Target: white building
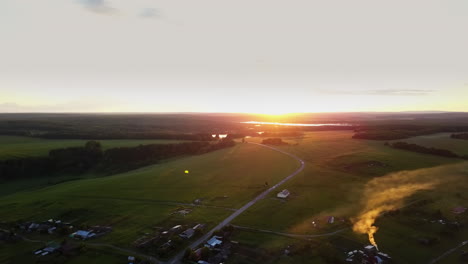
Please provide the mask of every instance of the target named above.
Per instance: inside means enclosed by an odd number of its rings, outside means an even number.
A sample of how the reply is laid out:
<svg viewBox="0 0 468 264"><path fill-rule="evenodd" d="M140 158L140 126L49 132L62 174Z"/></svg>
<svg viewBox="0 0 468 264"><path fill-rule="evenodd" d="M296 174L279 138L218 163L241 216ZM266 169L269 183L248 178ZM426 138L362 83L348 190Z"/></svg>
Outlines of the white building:
<svg viewBox="0 0 468 264"><path fill-rule="evenodd" d="M283 198L283 199L288 197L290 194L290 192L286 189L284 189L284 190L278 193L277 196L279 198Z"/></svg>

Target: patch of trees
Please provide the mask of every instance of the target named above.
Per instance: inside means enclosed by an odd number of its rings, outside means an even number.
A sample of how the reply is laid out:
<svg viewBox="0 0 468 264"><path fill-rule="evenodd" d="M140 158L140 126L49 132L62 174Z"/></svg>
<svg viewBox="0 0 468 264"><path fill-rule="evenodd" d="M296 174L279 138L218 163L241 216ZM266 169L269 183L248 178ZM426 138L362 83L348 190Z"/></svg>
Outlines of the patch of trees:
<svg viewBox="0 0 468 264"><path fill-rule="evenodd" d="M273 145L285 145L289 144L285 142L280 138L270 138L262 140L262 144Z"/></svg>
<svg viewBox="0 0 468 264"><path fill-rule="evenodd" d="M394 140L403 139L411 137L430 134L436 133L439 131L428 129L426 130L409 131L407 130L373 130L358 132L354 134L352 138L357 139L380 140Z"/></svg>
<svg viewBox="0 0 468 264"><path fill-rule="evenodd" d="M461 133L459 134L452 134L450 137L454 139L457 139L468 140L468 133Z"/></svg>
<svg viewBox="0 0 468 264"><path fill-rule="evenodd" d="M441 156L451 158L465 158L458 155L449 150L430 147L425 147L420 145L403 142L396 142L394 143L388 143L391 147L410 151L415 152L426 154Z"/></svg>
<svg viewBox="0 0 468 264"><path fill-rule="evenodd" d="M184 155L194 155L206 153L224 148L235 146L235 141L228 139L223 139L216 143L202 142L189 142L174 144L160 144L140 145L136 147L124 147L108 149L104 153L104 159L102 165L105 170L114 172L119 171L124 171L156 163L158 161Z"/></svg>
<svg viewBox="0 0 468 264"><path fill-rule="evenodd" d="M36 136L39 137L49 139L155 139L178 140L205 141L210 141L215 140L211 135L206 133L202 134L185 134L165 133L137 132L139 133L131 132L112 132L88 133L66 132L47 132Z"/></svg>
<svg viewBox="0 0 468 264"><path fill-rule="evenodd" d="M287 132L265 132L256 136L265 137L300 137L304 135L304 133L296 131L291 131Z"/></svg>
<svg viewBox="0 0 468 264"><path fill-rule="evenodd" d="M96 141L89 141L82 147L73 147L50 150L48 157L36 157L13 159L0 161L0 180L11 180L36 177L52 176L64 174L75 175L91 171L107 174L126 171L140 167L156 163L162 160L185 155L195 155L209 152L224 148L230 147L235 145L235 141L228 139L223 139L215 143L207 142L189 142L174 144L160 144L142 145L134 147L114 148L103 151L100 143Z"/></svg>
<svg viewBox="0 0 468 264"><path fill-rule="evenodd" d="M4 160L0 161L0 180L10 180L22 178L61 174L65 173L70 174L80 174L92 168L102 160L103 155L100 143L95 141L88 141L84 147L72 147L60 149L55 149L50 151L48 157L33 157L14 159Z"/></svg>
<svg viewBox="0 0 468 264"><path fill-rule="evenodd" d="M355 134L353 136L354 139L382 140L395 140L424 135L446 132L457 132L468 131L468 126L453 126L421 125L382 125L377 127L362 127L355 130Z"/></svg>

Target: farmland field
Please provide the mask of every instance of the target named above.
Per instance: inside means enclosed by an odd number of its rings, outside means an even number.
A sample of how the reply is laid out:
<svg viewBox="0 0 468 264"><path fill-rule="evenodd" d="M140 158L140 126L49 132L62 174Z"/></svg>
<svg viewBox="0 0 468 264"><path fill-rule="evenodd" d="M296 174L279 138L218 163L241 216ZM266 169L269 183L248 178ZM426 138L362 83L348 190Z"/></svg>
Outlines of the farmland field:
<svg viewBox="0 0 468 264"><path fill-rule="evenodd" d="M292 158L270 149L255 145L238 143L235 147L196 156L186 157L108 177L84 179L62 183L36 190L20 192L2 197L0 204L1 221L20 221L59 218L85 225L110 225L115 229L111 233L94 241L130 249L133 241L156 226L169 226L178 224L205 223L211 228L254 197L298 168L298 162ZM245 246L227 263L255 263L261 261L276 263L298 263L307 259L309 263L326 263L320 255L338 248L356 249L368 243L367 236L352 232L349 222L359 211L362 205L362 190L369 181L403 170L411 171L461 163L461 160L415 153L391 148L378 141L356 140L351 138L352 132L310 132L299 138L282 138L290 144L278 148L296 155L306 162L306 169L279 188L288 190L292 193L287 200L277 199L275 191L232 221L235 226L252 228L251 232L237 228L232 238ZM424 263L453 247L468 236L468 231L462 228L455 234L443 227L421 222L423 218L432 219L438 210L446 221L465 221L465 216L453 216L451 208L468 202L465 184L459 184L456 188L448 189L439 188L429 192L419 192L407 198L405 203L410 206L397 216L379 218L376 223L380 228L376 237L383 251L393 256L397 263ZM288 234L315 235L325 235L308 241L255 231L259 229ZM439 242L433 247L421 246L418 240L426 237L437 237ZM280 252L291 245L302 250L300 255L284 256ZM194 208L186 217L174 214L179 208ZM413 202L428 198L432 202L416 207L410 207ZM336 224L327 224L325 219L330 216L336 217ZM201 202L201 206L188 205L198 198ZM248 142L261 142L261 138L247 138ZM247 248L257 248L258 258L254 258L255 252Z"/></svg>
<svg viewBox="0 0 468 264"><path fill-rule="evenodd" d="M72 181L32 191L21 192L3 197L0 204L1 221L44 220L51 218L58 218L82 224L95 225L111 225L115 229L112 233L97 240L115 245L127 247L144 232L148 232L154 226L159 224L174 225L180 223L204 223L211 227L233 212L230 208L238 208L266 188L264 183L274 184L299 166L295 160L275 151L251 144L239 144L235 147L202 155L184 158L109 177ZM191 203L196 199L200 199L203 206L197 207L188 215L182 218L171 214L178 208L184 207L183 203ZM184 170L189 170L189 174L185 174Z"/></svg>
<svg viewBox="0 0 468 264"><path fill-rule="evenodd" d="M453 139L449 136L453 133L438 133L436 134L428 135L409 138L410 139L401 140L399 141L403 141L420 145L427 147L431 147L445 149L452 151L459 155L468 155L468 140Z"/></svg>
<svg viewBox="0 0 468 264"><path fill-rule="evenodd" d="M0 160L5 159L36 156L46 156L50 150L59 148L83 146L88 140L76 140L46 139L27 137L0 135ZM136 146L142 144L162 144L184 142L180 140L97 140L101 143L104 150L108 148L123 147Z"/></svg>
<svg viewBox="0 0 468 264"><path fill-rule="evenodd" d="M463 162L457 159L451 159L393 149L378 141L354 140L351 132L316 132L307 134L301 138L284 138L290 144L279 148L296 155L307 162L305 172L283 185L292 193L286 202L272 195L256 204L234 221L235 225L286 233L309 234L321 234L338 230L343 227L339 223L331 225L326 223L327 216L347 219L356 215L360 208L361 191L366 183L376 177L380 177L393 172L434 167ZM402 263L424 263L432 257L438 256L447 249L468 237L468 231L464 230L457 234L452 240L437 233L428 226L415 228L414 223L422 220L417 217L409 216L399 221L383 220L381 231L376 234L377 239L382 241L382 250L389 253ZM419 209L425 214L439 210L447 219L455 219L450 209L460 204L466 204L468 198L459 194L468 191L466 184L462 184L451 190L437 189L433 192L416 194L409 198L407 202L427 198L436 201ZM434 136L435 142L431 142L431 137L426 137L423 145L440 147L449 149L455 146L443 142L451 143L455 140L449 138L445 141L441 141L439 136ZM441 236L439 245L431 248L421 247L418 243L419 238L433 236ZM366 244L367 236L355 234L349 230L341 234L351 239ZM312 226L312 221L321 222L317 227ZM405 252L401 253L402 245L406 245ZM268 247L272 242L263 242ZM416 141L421 137L410 139ZM462 146L458 151L464 151ZM251 140L260 141L256 138Z"/></svg>

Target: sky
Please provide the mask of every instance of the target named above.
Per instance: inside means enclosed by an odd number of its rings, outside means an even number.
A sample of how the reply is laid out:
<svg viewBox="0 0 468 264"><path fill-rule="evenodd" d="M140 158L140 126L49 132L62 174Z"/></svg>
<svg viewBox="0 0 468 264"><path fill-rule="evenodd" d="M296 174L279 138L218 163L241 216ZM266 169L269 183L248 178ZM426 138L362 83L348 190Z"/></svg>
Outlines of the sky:
<svg viewBox="0 0 468 264"><path fill-rule="evenodd" d="M468 111L468 1L463 0L259 0L34 0L1 0L0 5L0 112L245 112L277 114L295 112L422 111L427 110Z"/></svg>

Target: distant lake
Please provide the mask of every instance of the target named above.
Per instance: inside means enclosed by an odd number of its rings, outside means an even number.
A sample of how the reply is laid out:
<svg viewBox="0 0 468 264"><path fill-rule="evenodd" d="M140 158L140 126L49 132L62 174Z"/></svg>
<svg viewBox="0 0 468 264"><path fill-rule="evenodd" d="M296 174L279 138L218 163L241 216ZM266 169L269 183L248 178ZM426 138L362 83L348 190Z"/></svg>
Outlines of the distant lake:
<svg viewBox="0 0 468 264"><path fill-rule="evenodd" d="M246 121L248 122L239 122L242 123L248 124L263 125L270 125L289 126L299 126L310 127L329 126L352 126L352 124L344 123L318 123L313 124L299 123L288 123L270 122L250 121Z"/></svg>
<svg viewBox="0 0 468 264"><path fill-rule="evenodd" d="M219 137L220 139L225 138L226 138L228 134L216 134L212 134L213 139L214 138L218 135L219 135Z"/></svg>

